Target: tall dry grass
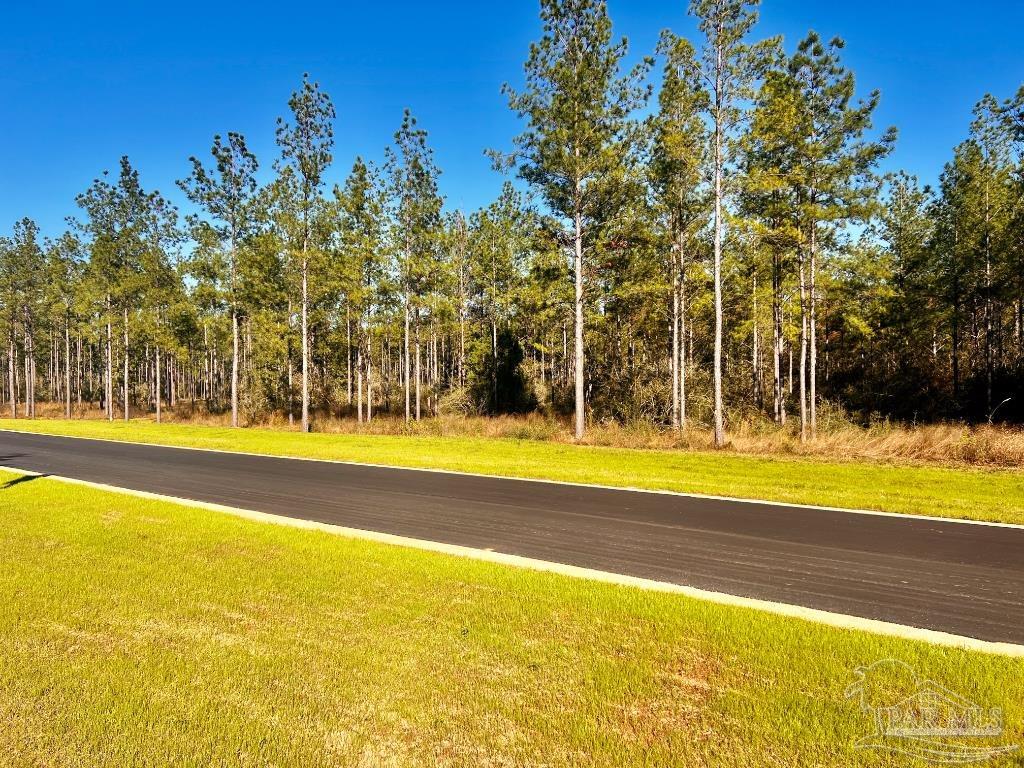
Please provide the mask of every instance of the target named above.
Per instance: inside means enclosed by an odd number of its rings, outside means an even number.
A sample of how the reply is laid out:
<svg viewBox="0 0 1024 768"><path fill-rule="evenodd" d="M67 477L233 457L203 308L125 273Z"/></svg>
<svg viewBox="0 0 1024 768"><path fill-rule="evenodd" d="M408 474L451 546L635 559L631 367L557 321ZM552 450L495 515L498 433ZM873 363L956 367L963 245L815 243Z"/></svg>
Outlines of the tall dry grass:
<svg viewBox="0 0 1024 768"><path fill-rule="evenodd" d="M956 423L912 426L882 423L867 427L855 425L836 413L825 411L818 438L802 443L793 422L782 429L761 418L736 419L729 427L727 452L757 456L804 456L838 460L852 459L982 467L1024 468L1024 429L999 425L972 426ZM494 438L575 443L569 421L545 415L506 416L442 415L407 424L403 420L388 415L376 416L372 422L359 424L354 417L341 418L334 415L314 414L314 431L341 434L400 435ZM666 450L713 450L713 433L702 425L692 425L682 432L648 423L626 425L615 423L591 424L582 444L609 447ZM223 427L230 425L230 415L185 407L163 409L164 422ZM246 426L285 430L298 430L297 420L292 424L284 414L276 413ZM63 408L58 404L42 403L37 406L38 418L63 418ZM95 408L76 409L75 418L102 419L104 414ZM154 419L154 413L133 412L132 417Z"/></svg>

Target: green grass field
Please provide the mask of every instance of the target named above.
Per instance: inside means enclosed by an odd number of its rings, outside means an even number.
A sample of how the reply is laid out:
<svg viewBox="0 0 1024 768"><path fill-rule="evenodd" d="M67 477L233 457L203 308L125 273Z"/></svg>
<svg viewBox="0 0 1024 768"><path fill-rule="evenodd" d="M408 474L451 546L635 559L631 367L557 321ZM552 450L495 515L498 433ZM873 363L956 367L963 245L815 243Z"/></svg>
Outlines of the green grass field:
<svg viewBox="0 0 1024 768"><path fill-rule="evenodd" d="M907 760L853 749L854 740L870 732L872 722L844 692L857 666L892 657L980 704L1004 707L1007 742L1024 743L1024 661L831 628L738 608L239 519L232 516L0 472L0 552L0 763L16 765L507 766L908 765Z"/></svg>
<svg viewBox="0 0 1024 768"><path fill-rule="evenodd" d="M721 453L656 450L618 449L510 439L302 433L255 429L234 430L223 428L154 423L145 419L125 422L1 419L0 428L79 436L323 459L331 459L510 476L684 492L1011 523L1024 523L1024 471L971 469L877 463L863 461L831 462L802 458L764 458Z"/></svg>

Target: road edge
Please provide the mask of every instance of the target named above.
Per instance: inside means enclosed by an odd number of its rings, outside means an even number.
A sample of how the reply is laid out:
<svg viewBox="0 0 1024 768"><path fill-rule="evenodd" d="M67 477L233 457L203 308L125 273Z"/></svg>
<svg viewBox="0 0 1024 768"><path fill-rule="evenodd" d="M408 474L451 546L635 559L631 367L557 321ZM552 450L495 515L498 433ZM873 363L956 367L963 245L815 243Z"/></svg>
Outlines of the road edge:
<svg viewBox="0 0 1024 768"><path fill-rule="evenodd" d="M105 442L110 443L254 457L260 458L323 463L361 467L442 474L458 476L596 489L751 504L816 511L895 518L903 520L973 525L1024 530L1024 524L946 517L934 515L906 513L853 508L823 506L745 497L737 497L627 486L615 486L589 483L471 472L424 467L416 467L349 460L293 456L224 449L174 445L110 438L58 434L0 427L0 433L25 434L34 436Z"/></svg>
<svg viewBox="0 0 1024 768"><path fill-rule="evenodd" d="M739 596L682 585L487 550L308 520L196 500L4 466L0 466L0 471L52 480L114 493L231 515L252 521L308 530L315 530L335 535L549 573L603 583L665 593L678 594L698 600L726 606L745 608L838 628L1009 657L1024 657L1024 645L989 641L944 632L794 605Z"/></svg>

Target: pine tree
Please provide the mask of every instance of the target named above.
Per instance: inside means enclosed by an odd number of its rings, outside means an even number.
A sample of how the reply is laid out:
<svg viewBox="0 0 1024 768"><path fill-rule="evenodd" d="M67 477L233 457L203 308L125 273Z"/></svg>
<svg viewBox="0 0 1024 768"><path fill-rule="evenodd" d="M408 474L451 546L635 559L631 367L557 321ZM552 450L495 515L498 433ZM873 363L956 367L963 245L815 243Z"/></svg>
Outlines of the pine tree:
<svg viewBox="0 0 1024 768"><path fill-rule="evenodd" d="M778 426L785 425L787 417L784 379L785 333L784 320L787 308L784 293L788 286L787 275L800 241L798 202L800 185L798 146L803 113L798 84L787 70L775 67L768 71L756 98L748 132L742 138L744 169L741 211L746 223L751 229L761 251L766 253L770 264L772 319L773 418Z"/></svg>
<svg viewBox="0 0 1024 768"><path fill-rule="evenodd" d="M177 303L182 287L177 267L175 250L182 237L178 227L178 210L157 192L148 195L148 220L145 241L147 246L142 253L142 287L141 307L146 316L150 339L153 343L153 378L151 388L158 424L162 417L162 370L167 361L164 352L173 346L173 333L171 327L171 309ZM148 360L144 368L149 368Z"/></svg>
<svg viewBox="0 0 1024 768"><path fill-rule="evenodd" d="M801 308L805 314L802 348L809 344L809 392L804 393L805 382L803 352L801 358L801 438L815 438L817 427L817 327L819 296L817 280L822 241L837 227L867 218L879 189L879 180L873 176L873 169L891 150L896 138L895 128L889 128L878 141L867 140L864 135L871 129L873 114L880 100L879 91L872 92L866 100L854 103L855 76L841 65L839 56L845 44L836 37L826 45L813 30L800 44L790 63L791 73L800 85L805 119L799 148L804 188L800 196L804 234L799 263L802 296L807 294Z"/></svg>
<svg viewBox="0 0 1024 768"><path fill-rule="evenodd" d="M392 246L398 258L398 272L403 300L403 333L402 366L406 421L421 417L421 320L426 309L438 255L443 199L438 191L439 171L434 163L432 151L427 143L427 135L407 108L404 113L402 123L394 138L395 146L387 150L386 172L390 180L391 211L393 230L391 236ZM411 403L415 393L415 412Z"/></svg>
<svg viewBox="0 0 1024 768"><path fill-rule="evenodd" d="M729 162L735 134L745 118L743 103L752 97L757 80L777 42L771 40L751 46L744 42L757 20L756 0L691 0L690 13L696 17L705 40L697 65L699 77L703 80L710 94L708 114L712 135L711 153L713 202L714 361L713 365L714 429L715 446L725 446L724 406L722 392L723 370L723 281L722 268L725 233L725 211L729 189Z"/></svg>
<svg viewBox="0 0 1024 768"><path fill-rule="evenodd" d="M364 421L364 390L366 398L366 421L372 419L372 376L371 331L375 318L375 313L381 302L387 267L384 248L385 230L383 190L376 171L361 159L357 158L343 188L335 187L334 194L339 217L341 259L338 268L344 271L348 302L356 319L356 382L357 416L359 423Z"/></svg>
<svg viewBox="0 0 1024 768"><path fill-rule="evenodd" d="M454 374L454 385L461 389L467 385L467 356L466 349L470 294L470 270L471 262L469 229L464 215L460 210L447 215L445 229L445 248L450 266L451 282L451 296L454 312L458 325L458 343Z"/></svg>
<svg viewBox="0 0 1024 768"><path fill-rule="evenodd" d="M489 206L473 215L470 222L472 250L469 272L472 293L487 331L481 335L487 339L488 354L480 355L479 371L483 380L475 387L481 394L479 401L485 403L489 412L511 411L523 403L522 393L510 390L519 371L507 368L504 356L510 351L502 347L499 335L505 338L511 324L514 307L518 304L532 240L532 228L529 213L525 210L522 195L508 182L504 183L500 197Z"/></svg>
<svg viewBox="0 0 1024 768"><path fill-rule="evenodd" d="M571 243L575 294L573 315L575 400L574 432L577 439L583 438L586 422L584 324L587 295L587 257L593 247L596 223L617 213L600 205L608 201L601 188L610 182L632 148L630 114L644 102L648 91L639 84L650 63L646 61L624 76L620 70L629 47L625 39L614 43L606 3L600 0L541 0L542 39L531 46L526 66L526 87L521 91L505 86L511 109L528 122L525 131L516 138L516 151L508 160L517 166L520 177L538 189L552 211L569 223L567 239Z"/></svg>
<svg viewBox="0 0 1024 768"><path fill-rule="evenodd" d="M692 47L689 42L667 31L662 34L658 51L665 59L662 84L658 99L659 111L653 121L653 145L649 171L660 211L664 217L669 251L667 262L671 299L670 336L672 384L672 426L678 429L686 429L686 390L685 341L687 325L687 271L695 260L696 240L706 210L707 196L705 187L707 131L700 114L707 108L707 92L696 78L697 68Z"/></svg>
<svg viewBox="0 0 1024 768"><path fill-rule="evenodd" d="M917 402L923 398L938 399L940 393L932 392L927 371L934 366L938 353L939 308L934 299L939 289L939 281L930 246L934 239L934 222L931 214L934 203L930 189L919 185L918 178L899 172L889 180L888 196L879 218L879 234L891 259L891 292L880 330L885 340L885 357L893 361L892 369L886 371L886 376L918 387L904 396Z"/></svg>
<svg viewBox="0 0 1024 768"><path fill-rule="evenodd" d="M258 169L257 158L249 151L243 135L229 131L226 142L218 135L214 137L211 152L215 166L209 171L198 158L191 156L192 174L178 183L191 201L204 209L212 221L205 222L194 216L189 222L194 226L211 226L227 255L226 274L218 277L218 282L224 284L219 288L226 296L231 319L232 337L231 404L231 427L238 427L239 349L238 261L241 247L253 236L256 224L253 208L257 187L255 176Z"/></svg>
<svg viewBox="0 0 1024 768"><path fill-rule="evenodd" d="M997 403L994 390L997 368L1001 367L1000 352L1002 336L1001 320L1004 286L1003 263L1008 261L1002 247L1005 241L1001 236L1009 224L1012 207L1012 192L1011 138L1000 106L994 97L987 95L975 107L970 140L977 148L978 165L976 179L978 190L979 219L980 230L976 235L976 246L983 271L979 301L982 315L985 389L985 411L989 421Z"/></svg>
<svg viewBox="0 0 1024 768"><path fill-rule="evenodd" d="M948 318L951 352L951 381L954 409L961 416L990 419L1006 399L1007 391L997 392L1006 368L1007 307L1012 305L1013 269L1020 263L1019 242L1012 234L1016 186L1013 171L1010 134L993 97L986 97L977 105L969 139L958 146L942 174L939 199L935 207L936 232L933 244L935 262L942 273L942 292Z"/></svg>
<svg viewBox="0 0 1024 768"><path fill-rule="evenodd" d="M1011 274L1009 284L1015 285L1016 314L1013 323L1017 346L1016 354L1018 374L1024 374L1024 86L1021 86L1014 98L1007 100L1002 109L1004 118L1015 152L1016 166L1011 184L1010 196L1014 202L1011 207L1010 218L1005 230L1003 246L1008 256L1007 267ZM1018 394L1018 399L1024 399L1024 392Z"/></svg>
<svg viewBox="0 0 1024 768"><path fill-rule="evenodd" d="M42 294L46 270L45 254L41 243L39 227L32 219L26 217L15 223L12 237L7 243L7 256L5 268L5 297L9 307L10 337L9 358L12 398L11 407L12 417L17 414L17 349L16 332L19 325L21 331L25 413L27 417L34 418L36 414L37 347L39 326L45 314L45 305Z"/></svg>
<svg viewBox="0 0 1024 768"><path fill-rule="evenodd" d="M89 277L95 289L106 331L105 348L105 402L108 419L113 420L114 372L114 352L113 328L116 317L122 324L122 393L124 420L130 417L130 315L136 307L143 287L143 257L149 246L147 231L151 223L151 198L141 187L137 170L133 168L127 157L122 157L117 184L112 184L106 180L107 173L95 180L91 187L77 198L78 205L86 212L87 221L79 227L88 239L89 257Z"/></svg>
<svg viewBox="0 0 1024 768"><path fill-rule="evenodd" d="M292 248L298 251L301 288L300 298L302 405L301 423L303 433L310 430L309 408L310 398L309 330L308 326L310 301L309 280L310 255L315 219L322 201L320 192L324 173L333 160L332 150L334 139L332 123L336 116L335 109L328 95L314 82L304 75L301 89L293 93L288 102L293 122L278 117L276 136L282 155L276 166L279 171L287 169L286 177L293 183L281 187L289 193L288 204L298 229L298 244Z"/></svg>
<svg viewBox="0 0 1024 768"><path fill-rule="evenodd" d="M70 419L72 415L71 354L71 329L78 324L76 297L80 294L84 263L81 243L72 233L66 233L55 241L48 243L46 250L46 261L45 284L43 288L44 300L52 329L63 337L63 380L60 384L63 392L65 418ZM55 345L53 366L55 379L59 379L60 371L59 345ZM51 392L51 400L56 399Z"/></svg>
<svg viewBox="0 0 1024 768"><path fill-rule="evenodd" d="M18 313L19 289L20 284L14 244L10 238L2 237L0 241L0 307L6 332L7 376L6 384L9 394L10 418L17 418L18 397L15 377L16 367L16 346Z"/></svg>

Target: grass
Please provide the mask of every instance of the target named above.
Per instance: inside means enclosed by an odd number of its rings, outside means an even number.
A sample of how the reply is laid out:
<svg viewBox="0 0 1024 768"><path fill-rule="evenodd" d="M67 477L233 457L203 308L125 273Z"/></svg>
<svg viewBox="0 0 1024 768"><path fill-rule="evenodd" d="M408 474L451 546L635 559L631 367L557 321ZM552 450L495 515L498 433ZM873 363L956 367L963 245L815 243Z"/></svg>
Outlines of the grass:
<svg viewBox="0 0 1024 768"><path fill-rule="evenodd" d="M1005 424L968 424L957 422L912 425L881 420L866 425L855 423L847 412L826 401L818 409L818 434L816 440L800 441L798 419L791 419L781 428L760 412L727 413L727 452L753 456L811 457L826 460L894 461L939 466L1005 468L1024 467L1024 427ZM359 423L353 412L345 415L315 410L312 415L315 432L404 436L505 438L622 448L711 451L714 447L713 431L698 418L691 418L684 432L648 420L625 423L598 421L589 424L583 441L576 441L570 420L550 414L482 415L444 410L438 415L407 423L400 416L377 412L371 423ZM179 401L175 408L164 408L163 421L200 426L230 426L230 412L209 411L202 405ZM283 412L269 412L251 421L243 416L242 426L298 431ZM43 418L63 418L64 408L61 403L39 402L36 416ZM103 412L92 406L74 407L74 418L103 420ZM132 415L152 419L152 411L132 409Z"/></svg>
<svg viewBox="0 0 1024 768"><path fill-rule="evenodd" d="M830 461L807 457L768 457L709 452L630 449L575 445L544 441L494 438L305 433L265 429L233 429L179 424L158 424L142 419L125 422L38 419L33 421L2 419L2 428L66 435L322 459L347 460L400 466L443 469L487 474L694 493L999 522L1024 523L1024 472L1019 470L934 466L858 460Z"/></svg>
<svg viewBox="0 0 1024 768"><path fill-rule="evenodd" d="M853 749L855 740L871 731L871 719L843 695L856 667L892 657L980 704L1003 707L1008 743L1024 743L1024 661L831 628L738 608L233 518L226 515L0 472L0 552L0 754L7 765L525 766L906 765L907 761Z"/></svg>

